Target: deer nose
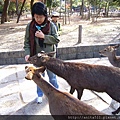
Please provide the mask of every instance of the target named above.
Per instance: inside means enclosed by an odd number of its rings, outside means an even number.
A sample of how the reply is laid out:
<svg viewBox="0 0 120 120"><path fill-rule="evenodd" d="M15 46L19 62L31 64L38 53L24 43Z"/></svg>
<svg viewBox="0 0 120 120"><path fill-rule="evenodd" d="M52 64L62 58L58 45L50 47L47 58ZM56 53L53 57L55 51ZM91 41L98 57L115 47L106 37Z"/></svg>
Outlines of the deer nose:
<svg viewBox="0 0 120 120"><path fill-rule="evenodd" d="M33 64L31 63L33 62L29 61L30 64Z"/></svg>
<svg viewBox="0 0 120 120"><path fill-rule="evenodd" d="M31 58L29 56L28 60L29 62Z"/></svg>

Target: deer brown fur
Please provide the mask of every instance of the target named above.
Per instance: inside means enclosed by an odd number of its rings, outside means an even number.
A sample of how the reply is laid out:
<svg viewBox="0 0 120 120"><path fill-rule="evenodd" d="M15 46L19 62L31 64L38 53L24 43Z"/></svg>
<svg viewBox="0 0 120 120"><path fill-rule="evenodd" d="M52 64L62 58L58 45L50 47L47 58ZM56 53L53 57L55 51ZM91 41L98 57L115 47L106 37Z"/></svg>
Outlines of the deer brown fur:
<svg viewBox="0 0 120 120"><path fill-rule="evenodd" d="M51 54L49 53L40 53L36 55L29 58L29 61L35 65L39 67L41 66L45 66L45 67L53 72L57 75L65 79L69 84L71 86L79 91L80 98L82 96L84 88L85 89L87 89L99 92L106 92L110 97L119 102L120 102L120 69L115 67L111 67L100 65L95 65L82 63L66 62L63 61L59 59L54 58L49 56ZM120 109L120 107L115 111L111 113L115 114L119 113Z"/></svg>
<svg viewBox="0 0 120 120"><path fill-rule="evenodd" d="M101 55L109 57L108 58L108 59L112 65L116 67L120 67L120 56L116 56L116 51L119 46L120 45L116 45L114 46L109 46L99 52Z"/></svg>
<svg viewBox="0 0 120 120"><path fill-rule="evenodd" d="M48 98L49 106L50 111L51 115L105 115L105 114L97 110L93 107L77 99L70 94L66 92L62 92L54 87L53 85L47 82L41 74L45 69L44 68L40 68L30 67L26 66L25 68L26 74L25 78L29 80L33 80L43 91L47 97Z"/></svg>

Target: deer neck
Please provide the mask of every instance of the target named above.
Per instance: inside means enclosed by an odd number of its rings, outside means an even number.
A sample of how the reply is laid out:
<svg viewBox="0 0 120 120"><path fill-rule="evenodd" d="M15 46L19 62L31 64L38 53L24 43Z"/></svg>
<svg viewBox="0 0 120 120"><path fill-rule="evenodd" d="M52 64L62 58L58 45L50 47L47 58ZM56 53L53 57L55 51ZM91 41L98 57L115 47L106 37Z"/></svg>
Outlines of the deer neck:
<svg viewBox="0 0 120 120"><path fill-rule="evenodd" d="M46 66L47 70L48 69L57 75L63 77L65 79L67 75L66 70L65 62L64 62L61 60L54 58L50 58L49 60L42 64L45 66Z"/></svg>
<svg viewBox="0 0 120 120"><path fill-rule="evenodd" d="M116 64L116 58L117 60L115 52L112 52L108 57L109 60L111 64L114 64L112 65Z"/></svg>
<svg viewBox="0 0 120 120"><path fill-rule="evenodd" d="M58 89L55 88L44 79L45 78L41 76L41 77L36 76L38 75L34 75L33 80L42 90L44 93L48 98L48 99L53 95L51 94L55 94L53 93Z"/></svg>

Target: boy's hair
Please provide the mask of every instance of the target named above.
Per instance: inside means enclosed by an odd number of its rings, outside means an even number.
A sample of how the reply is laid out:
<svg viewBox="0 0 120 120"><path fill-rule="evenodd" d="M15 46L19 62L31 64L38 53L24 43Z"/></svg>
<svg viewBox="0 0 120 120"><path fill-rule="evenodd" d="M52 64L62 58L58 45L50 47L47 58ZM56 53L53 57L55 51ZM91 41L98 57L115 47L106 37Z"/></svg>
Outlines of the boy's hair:
<svg viewBox="0 0 120 120"><path fill-rule="evenodd" d="M34 17L34 14L42 15L47 16L47 7L41 2L36 2L32 7L32 17Z"/></svg>

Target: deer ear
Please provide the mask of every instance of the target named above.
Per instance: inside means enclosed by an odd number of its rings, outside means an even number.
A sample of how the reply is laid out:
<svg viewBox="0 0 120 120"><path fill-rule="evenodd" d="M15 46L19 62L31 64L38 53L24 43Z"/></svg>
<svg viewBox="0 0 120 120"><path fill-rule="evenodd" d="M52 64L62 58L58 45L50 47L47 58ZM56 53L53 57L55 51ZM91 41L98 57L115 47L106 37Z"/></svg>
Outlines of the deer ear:
<svg viewBox="0 0 120 120"><path fill-rule="evenodd" d="M25 66L25 70L28 69L28 66Z"/></svg>
<svg viewBox="0 0 120 120"><path fill-rule="evenodd" d="M118 44L113 47L117 49L120 45Z"/></svg>
<svg viewBox="0 0 120 120"><path fill-rule="evenodd" d="M48 56L53 57L54 56L56 52L55 51L47 53Z"/></svg>
<svg viewBox="0 0 120 120"><path fill-rule="evenodd" d="M112 48L116 51L119 46L119 44L117 45L112 46Z"/></svg>

